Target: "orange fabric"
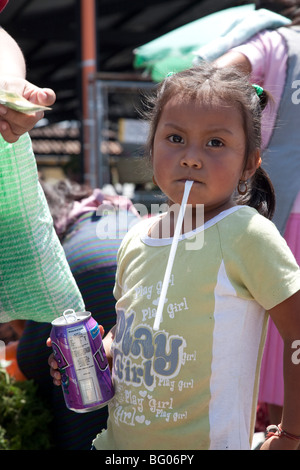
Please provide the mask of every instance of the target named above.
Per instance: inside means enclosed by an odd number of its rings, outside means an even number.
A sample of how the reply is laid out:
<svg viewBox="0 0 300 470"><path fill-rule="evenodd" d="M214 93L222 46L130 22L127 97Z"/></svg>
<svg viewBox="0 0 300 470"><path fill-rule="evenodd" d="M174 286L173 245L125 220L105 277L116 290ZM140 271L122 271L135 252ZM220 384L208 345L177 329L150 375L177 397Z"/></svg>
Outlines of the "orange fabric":
<svg viewBox="0 0 300 470"><path fill-rule="evenodd" d="M16 356L17 354L18 341L14 341L6 345L5 351L6 355L5 354L5 359L10 362L10 363L6 368L7 373L16 380L19 381L23 381L27 380L27 379L23 374L19 368L18 365Z"/></svg>

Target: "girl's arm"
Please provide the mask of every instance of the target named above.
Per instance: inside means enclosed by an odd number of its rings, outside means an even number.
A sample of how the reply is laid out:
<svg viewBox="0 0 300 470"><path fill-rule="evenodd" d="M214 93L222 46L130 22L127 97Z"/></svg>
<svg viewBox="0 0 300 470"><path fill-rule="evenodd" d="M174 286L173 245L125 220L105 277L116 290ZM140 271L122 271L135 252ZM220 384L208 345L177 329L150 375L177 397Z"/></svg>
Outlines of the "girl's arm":
<svg viewBox="0 0 300 470"><path fill-rule="evenodd" d="M16 41L5 31L0 26L0 89L16 92L33 103L45 106L52 106L56 98L54 91L50 89L40 88L32 84L26 80L26 66L24 57ZM11 143L17 141L20 136L33 128L38 121L45 115L40 111L29 115L20 113L12 110L0 104L0 132L5 140Z"/></svg>
<svg viewBox="0 0 300 470"><path fill-rule="evenodd" d="M110 370L112 370L113 357L112 354L111 347L115 334L116 324L108 333L103 339L103 344L106 356L109 364Z"/></svg>
<svg viewBox="0 0 300 470"><path fill-rule="evenodd" d="M269 312L272 319L284 341L284 400L283 413L281 423L270 423L276 425L281 424L282 429L296 436L300 436L300 291L274 308ZM285 436L278 437L274 436L265 441L260 450L296 450L300 444L300 441L293 440Z"/></svg>

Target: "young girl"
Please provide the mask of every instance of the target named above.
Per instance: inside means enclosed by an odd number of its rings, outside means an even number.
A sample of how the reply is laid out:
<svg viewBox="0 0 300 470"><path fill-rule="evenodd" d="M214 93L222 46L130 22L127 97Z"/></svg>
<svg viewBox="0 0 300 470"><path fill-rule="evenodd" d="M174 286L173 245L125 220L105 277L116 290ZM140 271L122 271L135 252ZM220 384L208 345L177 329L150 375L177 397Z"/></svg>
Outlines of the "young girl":
<svg viewBox="0 0 300 470"><path fill-rule="evenodd" d="M169 77L160 85L152 111L149 144L155 182L170 199L170 211L136 224L125 237L119 251L115 290L117 318L116 329L105 337L107 353L112 352L115 396L109 407L108 429L97 436L93 443L96 449L249 449L254 427L259 368L268 313L272 316L285 341L285 366L286 398L282 423L283 432L265 441L264 448L295 449L300 441L300 368L297 351L300 334L300 271L288 247L269 219L275 207L271 183L260 167L260 127L261 109L266 103L266 93L250 85L246 78L233 69L218 69L207 64ZM184 230L179 241L167 292L162 318L158 331L153 328L154 320L171 245L174 225L172 205L181 203L187 179L193 181L188 203L194 210L189 211L188 232ZM197 204L204 204L204 224L199 224L196 211ZM201 248L191 250L191 241L203 237ZM169 238L162 238L165 227L169 227ZM60 375L52 370L56 378Z"/></svg>

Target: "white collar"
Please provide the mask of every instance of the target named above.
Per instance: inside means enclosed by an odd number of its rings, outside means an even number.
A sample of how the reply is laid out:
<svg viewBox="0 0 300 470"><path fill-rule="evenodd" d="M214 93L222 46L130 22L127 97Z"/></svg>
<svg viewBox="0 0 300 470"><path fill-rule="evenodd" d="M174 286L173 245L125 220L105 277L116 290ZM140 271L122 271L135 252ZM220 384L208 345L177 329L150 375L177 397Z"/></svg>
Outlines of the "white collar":
<svg viewBox="0 0 300 470"><path fill-rule="evenodd" d="M221 220L245 206L241 205L237 205L221 212L217 215L200 226L195 229L185 233L180 236L179 241L190 238L203 231L209 228L217 223ZM153 238L148 235L149 230L154 223L165 214L159 214L159 215L152 217L147 220L147 224L143 225L143 230L140 236L142 242L149 246L160 246L171 245L174 237L166 238Z"/></svg>

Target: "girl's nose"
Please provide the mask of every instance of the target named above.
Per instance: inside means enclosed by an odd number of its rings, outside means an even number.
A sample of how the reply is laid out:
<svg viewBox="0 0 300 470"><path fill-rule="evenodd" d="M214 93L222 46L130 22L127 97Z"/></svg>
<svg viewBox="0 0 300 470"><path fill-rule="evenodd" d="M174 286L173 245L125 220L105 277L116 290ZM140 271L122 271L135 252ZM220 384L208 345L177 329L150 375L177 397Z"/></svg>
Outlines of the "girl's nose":
<svg viewBox="0 0 300 470"><path fill-rule="evenodd" d="M202 167L202 163L199 152L195 150L189 150L188 152L187 150L181 160L181 166L194 168L197 169L201 168Z"/></svg>

